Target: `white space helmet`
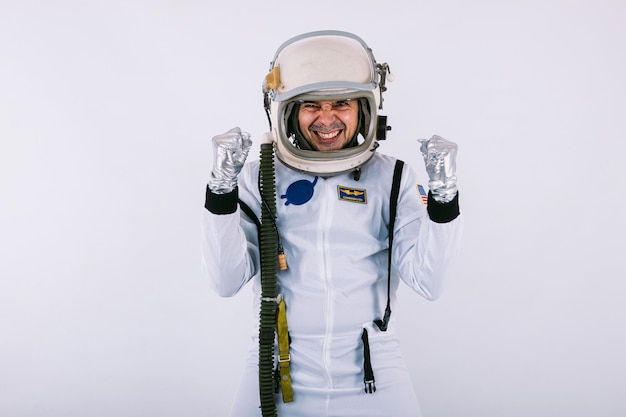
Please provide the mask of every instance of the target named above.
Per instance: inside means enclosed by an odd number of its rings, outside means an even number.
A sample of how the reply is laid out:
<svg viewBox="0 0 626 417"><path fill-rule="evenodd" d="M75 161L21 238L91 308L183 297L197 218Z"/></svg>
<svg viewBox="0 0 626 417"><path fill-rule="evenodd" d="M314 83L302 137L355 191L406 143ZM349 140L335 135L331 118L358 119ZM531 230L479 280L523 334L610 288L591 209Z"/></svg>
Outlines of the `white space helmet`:
<svg viewBox="0 0 626 417"><path fill-rule="evenodd" d="M386 117L377 114L382 107L382 93L386 90L385 83L387 78L391 79L388 64L377 64L371 50L362 39L353 34L339 31L319 31L299 35L282 44L277 51L270 65L270 71L263 83L266 110L269 119L278 158L293 169L317 175L331 175L356 170L371 158L380 140L384 139L387 130ZM301 136L297 121L297 106L303 101L332 101L358 98L359 104L359 125L355 136L346 148L333 151L317 151L312 149Z"/></svg>

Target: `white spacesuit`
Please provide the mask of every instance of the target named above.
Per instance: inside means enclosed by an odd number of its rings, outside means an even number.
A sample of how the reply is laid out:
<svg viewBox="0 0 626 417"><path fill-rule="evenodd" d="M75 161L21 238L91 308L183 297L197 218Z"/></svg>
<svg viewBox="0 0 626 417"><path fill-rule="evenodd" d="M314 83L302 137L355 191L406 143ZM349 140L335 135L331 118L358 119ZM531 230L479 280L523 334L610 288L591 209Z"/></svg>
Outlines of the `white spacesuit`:
<svg viewBox="0 0 626 417"><path fill-rule="evenodd" d="M393 317L381 327L374 322L384 317L386 305L394 306L396 293L401 281L427 299L435 299L440 293L446 269L459 250L462 224L454 173L455 145L437 136L421 145L430 178L429 187L419 182L413 169L405 165L400 178L393 232L393 249L389 258L390 197L396 159L374 151L386 127L378 114L387 66L376 64L370 51L357 36L341 32L315 32L292 39L281 47L271 65L282 71L271 71L266 81L268 112L273 122L271 138L277 154L273 161L276 191L275 227L289 267L276 273L277 290L286 305L289 341L289 380L294 397L286 402L276 393L277 416L359 416L420 417L419 407L397 339ZM258 316L261 303L259 221L264 204L259 188L260 161L244 163L250 144L249 136L237 128L214 138L215 160L202 217L203 233L203 268L217 294L231 297L252 279ZM302 103L313 100L360 99L359 108L358 139L340 151L322 152L307 142L292 119ZM246 370L231 412L232 417L260 417L258 335L254 336ZM338 60L353 62L349 72Z"/></svg>

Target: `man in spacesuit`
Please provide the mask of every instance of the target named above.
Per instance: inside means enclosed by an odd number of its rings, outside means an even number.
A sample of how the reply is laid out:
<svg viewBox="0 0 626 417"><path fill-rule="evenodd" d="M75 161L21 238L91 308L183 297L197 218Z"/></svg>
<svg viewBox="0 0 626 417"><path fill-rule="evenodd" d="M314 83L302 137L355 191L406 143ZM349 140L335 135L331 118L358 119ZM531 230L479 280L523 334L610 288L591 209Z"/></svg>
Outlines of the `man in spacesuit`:
<svg viewBox="0 0 626 417"><path fill-rule="evenodd" d="M391 76L388 65L377 63L369 47L357 35L336 31L304 33L282 44L275 55L263 85L271 132L263 137L275 150L275 211L272 222L289 267L278 269L275 279L280 297L261 297L261 252L258 220L266 204L258 184L262 161L245 161L252 142L249 134L236 128L213 138L214 161L202 216L203 236L203 269L219 296L232 296L251 280L254 287L256 315L264 302L280 303L284 327L288 326L288 352L278 352L275 365L277 378L275 404L279 416L359 416L419 417L421 413L400 348L391 309L401 282L430 301L439 296L447 268L459 251L462 227L455 173L456 144L437 136L420 141L429 181L422 186L413 169L375 150L388 129L385 116L380 115L382 95ZM250 355L230 416L237 417L261 416L258 344L265 338L254 334Z"/></svg>

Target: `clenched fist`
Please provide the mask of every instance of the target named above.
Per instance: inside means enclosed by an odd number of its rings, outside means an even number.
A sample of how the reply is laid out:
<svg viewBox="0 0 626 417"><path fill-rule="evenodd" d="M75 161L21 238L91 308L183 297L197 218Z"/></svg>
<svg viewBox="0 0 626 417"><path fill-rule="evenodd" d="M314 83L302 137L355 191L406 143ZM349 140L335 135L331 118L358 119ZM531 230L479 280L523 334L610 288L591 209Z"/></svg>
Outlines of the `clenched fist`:
<svg viewBox="0 0 626 417"><path fill-rule="evenodd" d="M208 184L211 191L217 194L225 194L234 190L237 185L237 177L243 166L247 157L250 148L252 144L249 133L241 131L239 127L236 127L223 134L212 137L213 151L213 167L210 180Z"/></svg>
<svg viewBox="0 0 626 417"><path fill-rule="evenodd" d="M424 159L426 170L430 179L429 186L433 197L436 201L444 203L451 202L457 193L456 160L456 156L458 147L456 143L447 140L439 136L435 135L430 140L419 139L421 146L420 150Z"/></svg>

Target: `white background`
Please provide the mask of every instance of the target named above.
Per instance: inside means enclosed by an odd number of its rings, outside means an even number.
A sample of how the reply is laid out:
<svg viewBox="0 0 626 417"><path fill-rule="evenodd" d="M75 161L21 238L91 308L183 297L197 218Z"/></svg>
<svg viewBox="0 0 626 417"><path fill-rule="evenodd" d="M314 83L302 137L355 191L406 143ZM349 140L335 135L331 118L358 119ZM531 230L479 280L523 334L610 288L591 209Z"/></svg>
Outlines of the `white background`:
<svg viewBox="0 0 626 417"><path fill-rule="evenodd" d="M393 128L380 150L407 160L423 173L417 140L437 133L459 144L458 175L466 227L462 255L450 273L442 299L431 303L404 289L394 312L402 327L403 346L425 417L626 416L626 334L623 169L626 132L626 3L620 0L468 1L201 1L56 1L0 0L0 417L174 417L225 416L243 365L251 318L249 289L232 299L218 299L200 273L199 222L211 160L210 137L239 125L257 140L267 128L260 87L276 48L290 37L310 30L339 29L357 33L371 46L378 61L388 62L397 79L389 86L384 109Z"/></svg>

